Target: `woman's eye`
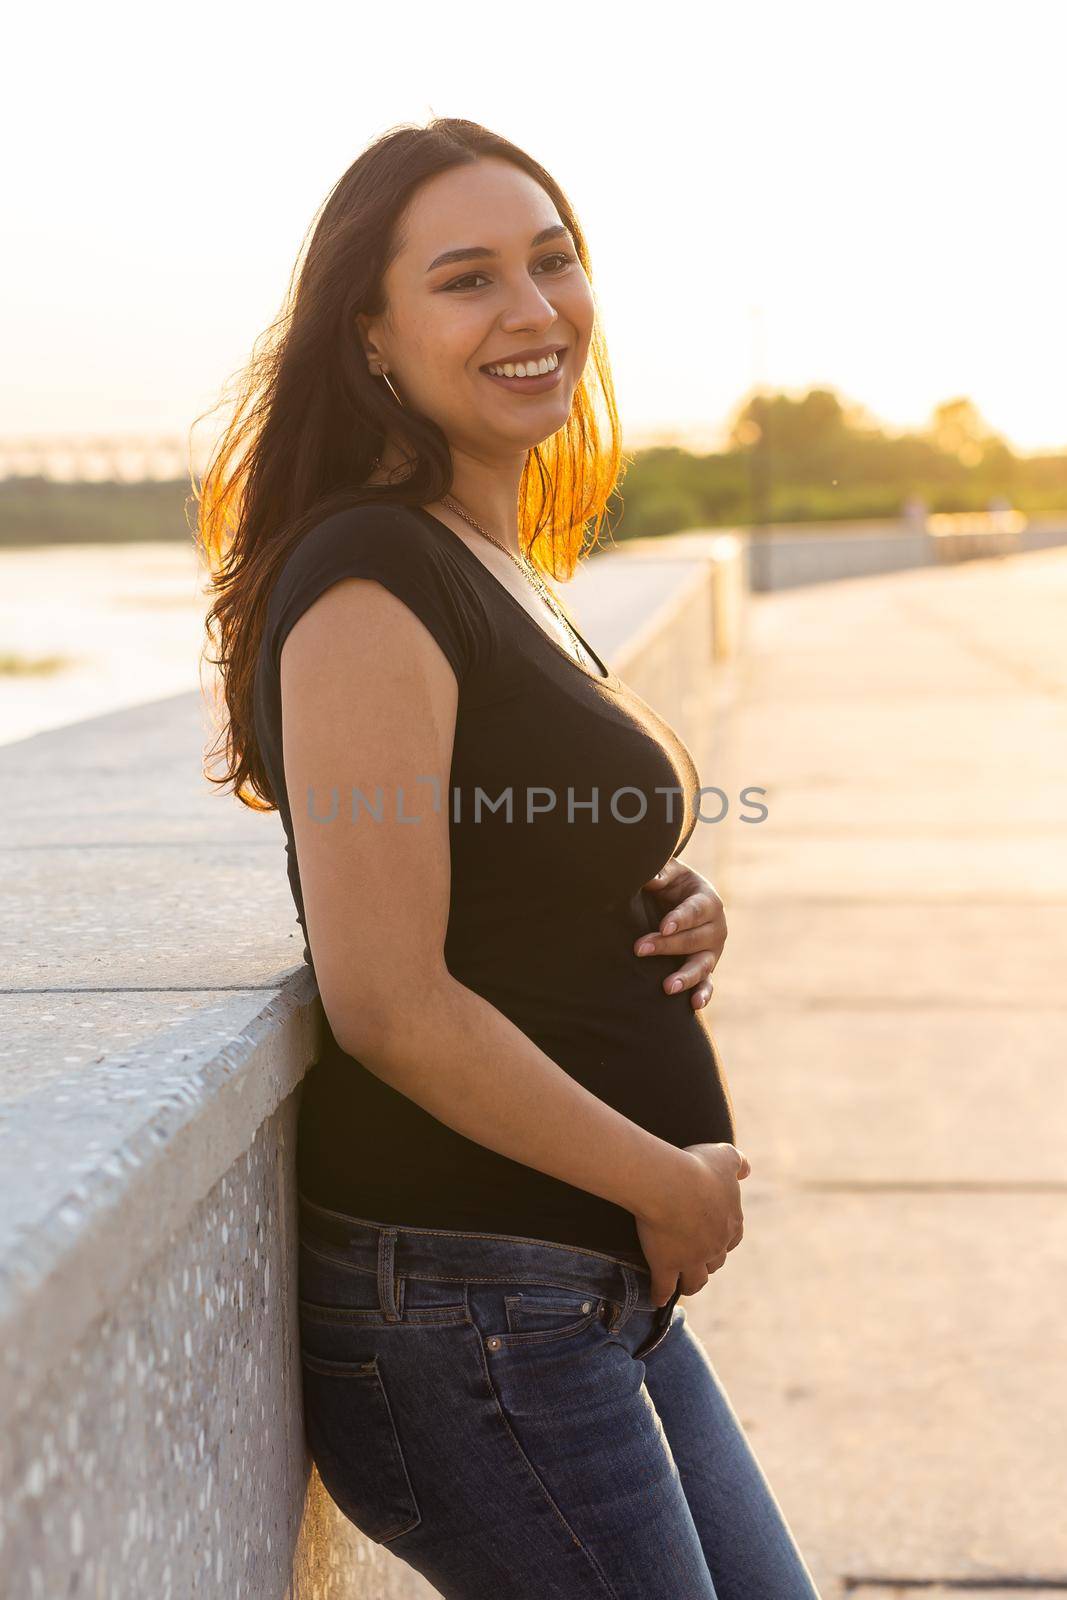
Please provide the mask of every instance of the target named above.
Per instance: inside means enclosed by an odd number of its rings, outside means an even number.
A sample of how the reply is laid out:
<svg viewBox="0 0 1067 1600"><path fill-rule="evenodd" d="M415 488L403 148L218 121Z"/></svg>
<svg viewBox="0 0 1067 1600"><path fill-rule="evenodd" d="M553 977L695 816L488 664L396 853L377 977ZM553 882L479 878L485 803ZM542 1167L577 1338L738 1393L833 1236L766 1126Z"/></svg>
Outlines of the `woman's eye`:
<svg viewBox="0 0 1067 1600"><path fill-rule="evenodd" d="M452 290L461 289L464 284L469 282L474 278L485 276L481 274L469 274L461 278L454 281L446 286L446 290L450 291Z"/></svg>
<svg viewBox="0 0 1067 1600"><path fill-rule="evenodd" d="M564 253L557 253L545 259L551 261L556 260L564 264L569 263L576 259L568 254ZM560 270L559 268L554 270Z"/></svg>
<svg viewBox="0 0 1067 1600"><path fill-rule="evenodd" d="M486 277L481 273L470 273L454 281L446 286L446 291L462 290L464 284L470 284L472 280ZM552 269L557 272L577 260L574 256L564 253L555 253L544 260L548 262L556 261L563 264Z"/></svg>

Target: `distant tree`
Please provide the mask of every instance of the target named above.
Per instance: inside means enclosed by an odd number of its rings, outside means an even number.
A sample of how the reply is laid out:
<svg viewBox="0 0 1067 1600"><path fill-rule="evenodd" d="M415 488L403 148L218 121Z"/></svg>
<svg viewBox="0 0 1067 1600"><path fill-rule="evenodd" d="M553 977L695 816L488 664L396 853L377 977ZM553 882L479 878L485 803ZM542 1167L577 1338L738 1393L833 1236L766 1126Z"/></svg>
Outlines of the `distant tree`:
<svg viewBox="0 0 1067 1600"><path fill-rule="evenodd" d="M983 419L974 403L966 397L958 397L941 403L935 407L925 433L939 451L954 457L967 467L977 467L991 448L999 446L1002 455L1005 446Z"/></svg>
<svg viewBox="0 0 1067 1600"><path fill-rule="evenodd" d="M838 442L846 427L846 414L838 397L831 390L813 389L797 401L784 394L755 394L737 411L730 430L730 442L736 449L759 438L773 442L774 452L788 456L825 448ZM759 430L758 436L753 433L753 427Z"/></svg>

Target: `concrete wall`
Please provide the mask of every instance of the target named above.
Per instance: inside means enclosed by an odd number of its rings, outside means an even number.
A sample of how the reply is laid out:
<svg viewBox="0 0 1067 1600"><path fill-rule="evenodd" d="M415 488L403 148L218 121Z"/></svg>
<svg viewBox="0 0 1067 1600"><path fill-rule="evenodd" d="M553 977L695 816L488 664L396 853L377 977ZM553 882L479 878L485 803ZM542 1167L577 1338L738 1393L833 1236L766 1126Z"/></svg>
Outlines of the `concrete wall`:
<svg viewBox="0 0 1067 1600"><path fill-rule="evenodd" d="M942 562L1008 554L1067 543L1067 516L1067 512L1019 519L1007 533L998 526L1003 514L995 513L985 519L990 524L983 535L970 532L970 525L981 519L969 516L906 520L876 520L820 526L808 524L772 525L763 530L752 530L747 539L748 581L752 592L765 592L816 583L935 565ZM959 532L951 533L947 524L959 523ZM1016 519L1018 514L1008 513L1008 520Z"/></svg>
<svg viewBox="0 0 1067 1600"><path fill-rule="evenodd" d="M1019 540L1019 550L1026 551L1055 547L1067 544L1067 512L1029 517Z"/></svg>
<svg viewBox="0 0 1067 1600"><path fill-rule="evenodd" d="M199 695L184 695L46 733L0 749L0 783L5 799L5 981L0 1003L7 1051L0 1077L0 1450L0 1555L6 1592L21 1599L184 1600L195 1593L235 1600L416 1600L433 1592L405 1565L355 1532L328 1500L304 1453L295 1308L294 1139L301 1081L318 1048L322 1018L286 882L283 834L276 814L256 814L215 792L201 773L210 730ZM707 685L743 637L742 547L728 536L692 535L595 557L567 596L592 644L688 739L701 767L711 711Z"/></svg>

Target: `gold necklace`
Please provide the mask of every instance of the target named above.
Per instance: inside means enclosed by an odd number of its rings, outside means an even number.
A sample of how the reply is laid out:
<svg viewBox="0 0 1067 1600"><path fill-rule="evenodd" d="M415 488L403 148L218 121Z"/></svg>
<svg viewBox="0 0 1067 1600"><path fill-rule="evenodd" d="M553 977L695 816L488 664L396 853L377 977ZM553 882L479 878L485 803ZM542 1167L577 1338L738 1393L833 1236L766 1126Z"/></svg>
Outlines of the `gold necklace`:
<svg viewBox="0 0 1067 1600"><path fill-rule="evenodd" d="M589 655L562 608L529 559L525 557L520 561L507 546L474 518L451 494L442 497L442 503L453 510L478 532L502 549L542 597L554 615L562 622L573 641L580 659L589 660Z"/></svg>

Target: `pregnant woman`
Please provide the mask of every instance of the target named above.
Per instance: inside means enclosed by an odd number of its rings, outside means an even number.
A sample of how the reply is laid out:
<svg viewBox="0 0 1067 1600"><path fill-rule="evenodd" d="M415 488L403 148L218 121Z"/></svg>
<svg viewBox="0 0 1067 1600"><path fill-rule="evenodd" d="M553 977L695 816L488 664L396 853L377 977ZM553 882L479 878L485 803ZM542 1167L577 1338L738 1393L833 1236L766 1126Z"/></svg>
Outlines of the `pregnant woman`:
<svg viewBox="0 0 1067 1600"><path fill-rule="evenodd" d="M214 610L229 716L227 781L246 804L280 811L297 916L325 1012L324 1046L302 1089L298 1138L300 1331L306 1437L326 1490L350 1522L456 1600L811 1600L816 1587L679 1296L698 1293L742 1238L740 1183L748 1173L704 1005L725 932L715 891L677 858L694 830L698 776L684 743L576 632L543 575L568 576L619 475L618 423L580 227L561 188L523 151L467 120L393 129L361 155L328 196L275 336L254 360L243 400L204 481L199 528L217 569ZM593 399L598 382L611 434L605 444Z"/></svg>

